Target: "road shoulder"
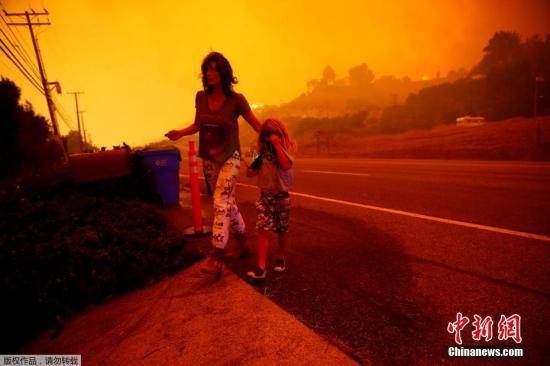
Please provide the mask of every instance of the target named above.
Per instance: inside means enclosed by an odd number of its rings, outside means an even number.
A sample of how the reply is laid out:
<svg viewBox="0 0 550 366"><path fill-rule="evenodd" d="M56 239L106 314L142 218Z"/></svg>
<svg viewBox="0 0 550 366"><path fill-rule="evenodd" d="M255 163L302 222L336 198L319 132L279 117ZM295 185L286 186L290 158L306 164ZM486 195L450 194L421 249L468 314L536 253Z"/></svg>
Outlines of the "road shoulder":
<svg viewBox="0 0 550 366"><path fill-rule="evenodd" d="M45 333L20 352L38 354L81 354L83 362L88 365L125 365L138 363L142 365L181 364L355 364L348 356L255 290L227 268L221 278L217 280L202 276L199 270L200 263L146 288L114 298L102 304L90 308L69 321L61 335L52 340Z"/></svg>

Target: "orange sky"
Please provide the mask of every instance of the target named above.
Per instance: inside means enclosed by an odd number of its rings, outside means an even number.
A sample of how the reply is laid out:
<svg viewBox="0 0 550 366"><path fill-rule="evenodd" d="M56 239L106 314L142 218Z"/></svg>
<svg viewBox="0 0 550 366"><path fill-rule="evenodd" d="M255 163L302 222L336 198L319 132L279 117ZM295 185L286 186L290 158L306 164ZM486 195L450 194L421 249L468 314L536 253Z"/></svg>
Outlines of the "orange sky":
<svg viewBox="0 0 550 366"><path fill-rule="evenodd" d="M492 0L350 1L327 2L315 1L226 1L34 0L28 1L2 0L8 11L23 11L30 5L37 10L46 7L50 13L51 26L40 28L39 39L49 79L60 81L64 91L82 90L81 105L85 112L86 127L95 144L108 146L125 141L131 145L160 140L166 130L191 122L194 110L194 94L201 86L199 76L201 59L210 49L220 51L228 57L240 82L236 87L251 103L272 104L288 101L304 91L307 80L319 77L324 66L331 64L339 77L344 77L351 66L366 62L377 75L390 74L418 78L424 75L431 76L464 66L470 67L479 60L485 43L496 30L515 30L525 35L550 32L550 1ZM7 68L8 61L1 55L0 73L17 81L23 90L24 97L32 102L38 111L47 116L44 100L12 70ZM73 96L62 94L58 98L75 126ZM28 44L30 40L25 29L21 28ZM62 132L68 128L60 121Z"/></svg>

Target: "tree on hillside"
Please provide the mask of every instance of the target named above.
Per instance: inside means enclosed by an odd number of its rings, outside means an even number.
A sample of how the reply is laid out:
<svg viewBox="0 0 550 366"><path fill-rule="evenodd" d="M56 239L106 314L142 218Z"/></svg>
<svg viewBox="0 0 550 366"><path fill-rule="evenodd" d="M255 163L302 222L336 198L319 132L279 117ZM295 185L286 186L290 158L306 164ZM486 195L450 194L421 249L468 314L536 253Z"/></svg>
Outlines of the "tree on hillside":
<svg viewBox="0 0 550 366"><path fill-rule="evenodd" d="M459 79L460 79L464 78L468 76L468 72L465 68L461 68L457 70L450 70L447 74L446 78L449 82L453 82Z"/></svg>
<svg viewBox="0 0 550 366"><path fill-rule="evenodd" d="M372 70L368 67L366 63L361 64L349 69L349 80L351 85L356 86L362 87L371 84L374 79L374 74Z"/></svg>
<svg viewBox="0 0 550 366"><path fill-rule="evenodd" d="M537 115L550 114L550 35L546 35L545 39L535 36L523 41L517 33L500 31L495 33L486 46L482 60L474 67L468 75L451 82L425 88L415 94L411 94L403 106L387 107L381 117L381 127L384 132L397 132L418 128L430 128L439 124L454 122L456 118L465 115L480 115L489 120L499 120L519 116L533 117L534 109L535 90L537 90Z"/></svg>
<svg viewBox="0 0 550 366"><path fill-rule="evenodd" d="M333 68L329 65L324 68L322 75L321 83L326 84L324 85L329 85L333 84L336 78L336 74Z"/></svg>
<svg viewBox="0 0 550 366"><path fill-rule="evenodd" d="M319 80L315 79L312 79L307 82L307 86L310 91L314 90L319 84Z"/></svg>
<svg viewBox="0 0 550 366"><path fill-rule="evenodd" d="M0 79L0 179L11 177L21 174L34 174L56 162L62 157L63 153L62 147L54 137L45 118L35 113L30 103L20 105L21 90L10 80L4 78Z"/></svg>
<svg viewBox="0 0 550 366"><path fill-rule="evenodd" d="M520 36L517 32L498 31L493 36L488 42L487 46L483 49L484 55L480 63L471 71L478 73L488 73L495 69L504 69L509 68L512 64L516 63L522 59L522 52L523 48Z"/></svg>

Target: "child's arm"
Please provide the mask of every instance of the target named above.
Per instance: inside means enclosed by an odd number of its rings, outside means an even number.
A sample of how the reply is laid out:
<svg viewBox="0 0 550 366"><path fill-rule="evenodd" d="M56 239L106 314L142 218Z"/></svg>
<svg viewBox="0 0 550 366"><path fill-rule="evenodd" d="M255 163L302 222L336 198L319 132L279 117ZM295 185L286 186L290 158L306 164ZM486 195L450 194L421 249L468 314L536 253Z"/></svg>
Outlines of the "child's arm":
<svg viewBox="0 0 550 366"><path fill-rule="evenodd" d="M261 159L261 157L259 157L255 159L252 164L248 165L245 161L245 165L247 166L247 170L246 175L248 177L253 177L259 174L259 168L258 159Z"/></svg>
<svg viewBox="0 0 550 366"><path fill-rule="evenodd" d="M259 170L251 169L253 168L248 167L247 169L246 176L250 178L251 177L257 176L259 174Z"/></svg>
<svg viewBox="0 0 550 366"><path fill-rule="evenodd" d="M276 154L279 165L283 170L287 170L291 168L292 166L292 162L284 150L280 139L277 135L274 134L270 136L270 141L273 145L275 149Z"/></svg>

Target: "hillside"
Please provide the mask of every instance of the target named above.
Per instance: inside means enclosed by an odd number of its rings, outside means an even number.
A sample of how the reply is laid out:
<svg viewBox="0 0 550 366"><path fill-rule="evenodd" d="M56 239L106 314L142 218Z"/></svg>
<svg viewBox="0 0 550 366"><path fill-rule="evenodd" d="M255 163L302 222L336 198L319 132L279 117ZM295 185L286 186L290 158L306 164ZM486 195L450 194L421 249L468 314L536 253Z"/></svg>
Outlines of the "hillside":
<svg viewBox="0 0 550 366"><path fill-rule="evenodd" d="M262 118L269 117L276 117L284 119L291 117L299 117L330 118L367 111L379 115L384 108L398 104L403 103L411 93L416 93L425 88L453 82L468 75L465 69L450 71L446 76L442 77L438 74L435 78L425 78L421 80L413 80L408 77L398 78L392 75L383 75L377 78L373 72L365 63L351 68L346 76L336 80L336 75L328 65L321 78L308 81L308 90L288 102L277 105L266 105L257 110L257 114Z"/></svg>
<svg viewBox="0 0 550 366"><path fill-rule="evenodd" d="M537 124L533 119L523 118L514 118L496 122L492 122L476 127L458 127L454 125L441 125L430 130L410 131L398 134L371 136L372 137L340 139L332 142L328 153L324 147L321 150L321 156L345 157L402 158L496 160L550 160L550 116L540 118L542 135L542 149L537 149ZM316 142L311 141L299 141L299 156L316 156Z"/></svg>
<svg viewBox="0 0 550 366"><path fill-rule="evenodd" d="M327 157L397 158L432 159L498 160L541 160L550 161L550 116L539 118L541 123L542 141L542 148L537 150L537 124L531 118L516 118L488 123L477 127L458 127L454 125L440 125L430 130L422 130L410 131L398 134L377 135L365 137L358 133L343 136L330 142L330 152L323 143L318 156ZM317 148L315 140L309 136L300 136L296 138L298 145L297 157L312 157L317 156ZM198 136L185 138L175 143L166 140L147 146L151 148L164 148L174 146L180 149L184 158L187 154L189 140L198 140ZM247 126L241 124L241 145L244 152L253 142L253 131Z"/></svg>

